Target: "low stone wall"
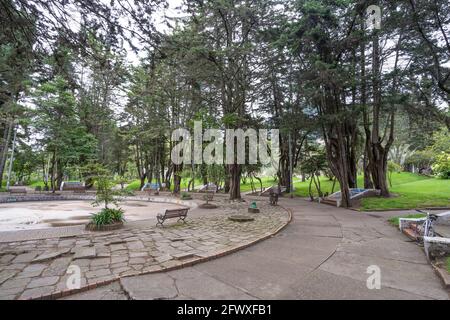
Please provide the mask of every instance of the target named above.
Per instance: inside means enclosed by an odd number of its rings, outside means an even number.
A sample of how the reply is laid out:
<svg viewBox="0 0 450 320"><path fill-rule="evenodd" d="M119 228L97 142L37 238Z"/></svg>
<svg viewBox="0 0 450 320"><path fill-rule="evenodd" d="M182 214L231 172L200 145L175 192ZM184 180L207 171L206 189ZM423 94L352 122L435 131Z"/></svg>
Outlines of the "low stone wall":
<svg viewBox="0 0 450 320"><path fill-rule="evenodd" d="M53 194L28 194L26 195L18 195L10 196L12 195L4 196L0 197L0 203L24 202L35 201L58 201L63 200L61 201L68 200L92 200L95 198L95 194L89 195L91 194L57 194L59 195Z"/></svg>
<svg viewBox="0 0 450 320"><path fill-rule="evenodd" d="M424 248L428 259L436 258L444 256L450 255L450 238L436 237L424 237Z"/></svg>
<svg viewBox="0 0 450 320"><path fill-rule="evenodd" d="M437 224L446 225L450 225L450 211L446 211L448 212L445 212L437 214L438 218L436 221Z"/></svg>
<svg viewBox="0 0 450 320"><path fill-rule="evenodd" d="M78 200L95 200L95 194L82 194L68 193L54 194L48 193L50 194L38 194L16 195L13 196L9 195L0 197L0 203L28 202L35 201L55 201ZM135 201L146 201L162 203L170 203L177 204L188 207L195 208L199 205L194 201L188 201L179 199L179 198L167 196L124 196L119 198L124 200Z"/></svg>
<svg viewBox="0 0 450 320"><path fill-rule="evenodd" d="M425 252L428 259L430 260L438 257L445 256L450 254L450 238L438 237L423 237L424 247ZM422 223L426 220L425 216L424 218L399 218L399 228L402 232L405 229L410 229L412 224ZM442 222L447 222L450 217L450 213L445 212L438 215L439 217L436 222L439 222L439 224L445 224Z"/></svg>

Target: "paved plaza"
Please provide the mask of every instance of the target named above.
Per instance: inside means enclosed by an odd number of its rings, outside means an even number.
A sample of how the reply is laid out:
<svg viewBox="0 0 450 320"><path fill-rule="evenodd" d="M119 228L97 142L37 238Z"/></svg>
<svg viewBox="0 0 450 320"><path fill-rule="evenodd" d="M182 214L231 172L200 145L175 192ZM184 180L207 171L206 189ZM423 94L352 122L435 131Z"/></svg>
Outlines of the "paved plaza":
<svg viewBox="0 0 450 320"><path fill-rule="evenodd" d="M70 266L79 266L81 273L81 285L82 289L98 286L118 279L122 277L142 274L180 267L223 255L271 235L287 224L290 217L288 212L280 207L274 207L262 202L258 203L262 213L253 216L255 220L250 223L231 222L228 217L233 214L242 214L246 212L248 204L244 203L219 203L224 214L215 214L187 219L187 223L168 221L164 228L156 227L153 220L128 223L124 229L108 232L92 232L79 234L75 236L58 237L35 240L5 242L0 244L0 299L55 298L70 292L66 282L70 276L66 272Z"/></svg>

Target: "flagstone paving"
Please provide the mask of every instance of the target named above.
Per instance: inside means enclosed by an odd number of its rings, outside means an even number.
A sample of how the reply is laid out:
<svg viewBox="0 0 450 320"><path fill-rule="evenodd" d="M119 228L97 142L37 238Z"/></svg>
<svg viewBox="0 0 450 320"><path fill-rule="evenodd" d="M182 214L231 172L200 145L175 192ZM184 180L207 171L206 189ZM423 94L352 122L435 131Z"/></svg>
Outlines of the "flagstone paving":
<svg viewBox="0 0 450 320"><path fill-rule="evenodd" d="M246 214L248 203L229 203L223 200L221 204L223 214L188 219L186 223L169 223L163 228L158 228L144 222L132 224L124 229L109 232L80 234L76 236L0 243L0 299L26 299L44 297L56 298L70 292L67 286L67 282L70 276L67 272L70 266L78 266L81 273L81 285L82 289L93 288L101 284L111 282L121 277L137 275L190 265L196 262L218 256L251 244L259 239L270 236L288 223L290 216L284 208L271 206L264 202L258 202L258 206L261 210L261 214L253 214L255 221L242 223L229 221L229 214Z"/></svg>

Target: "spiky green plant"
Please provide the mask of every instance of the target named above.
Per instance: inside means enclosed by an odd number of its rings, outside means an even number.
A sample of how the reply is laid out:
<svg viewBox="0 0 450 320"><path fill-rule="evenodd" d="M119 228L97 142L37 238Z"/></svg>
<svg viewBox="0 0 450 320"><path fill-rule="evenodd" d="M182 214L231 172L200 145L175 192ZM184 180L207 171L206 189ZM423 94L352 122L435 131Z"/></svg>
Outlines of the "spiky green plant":
<svg viewBox="0 0 450 320"><path fill-rule="evenodd" d="M124 211L120 208L115 209L107 208L103 208L99 213L93 214L91 219L92 223L98 226L111 224L125 221L124 216Z"/></svg>

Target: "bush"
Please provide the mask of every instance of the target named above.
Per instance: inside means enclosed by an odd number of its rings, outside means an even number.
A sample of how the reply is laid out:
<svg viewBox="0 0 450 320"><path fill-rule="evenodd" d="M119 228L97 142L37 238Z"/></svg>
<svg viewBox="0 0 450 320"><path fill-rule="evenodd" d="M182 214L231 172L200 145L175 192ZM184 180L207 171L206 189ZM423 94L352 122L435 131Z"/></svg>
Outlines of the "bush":
<svg viewBox="0 0 450 320"><path fill-rule="evenodd" d="M437 156L435 161L432 167L433 172L439 177L445 179L450 179L450 153L448 153L442 152L441 154Z"/></svg>
<svg viewBox="0 0 450 320"><path fill-rule="evenodd" d="M405 164L405 165L410 166L414 166L419 169L421 168L425 168L429 167L434 160L434 153L427 150L421 150L423 151L418 151L414 152L411 156L406 159Z"/></svg>
<svg viewBox="0 0 450 320"><path fill-rule="evenodd" d="M388 179L390 187L392 187L392 175L393 173L397 173L402 172L402 166L392 161L388 161Z"/></svg>
<svg viewBox="0 0 450 320"><path fill-rule="evenodd" d="M131 190L126 189L122 189L117 191L117 195L122 196L134 196L134 192Z"/></svg>
<svg viewBox="0 0 450 320"><path fill-rule="evenodd" d="M181 194L181 198L184 199L190 199L191 197L191 195L190 194L186 192L182 192Z"/></svg>
<svg viewBox="0 0 450 320"><path fill-rule="evenodd" d="M93 187L98 177L104 176L108 176L109 172L107 169L100 164L96 163L90 163L81 168L81 173L84 179L86 188L89 188Z"/></svg>
<svg viewBox="0 0 450 320"><path fill-rule="evenodd" d="M124 216L124 212L121 208L115 209L108 208L104 208L98 213L93 215L91 219L92 223L96 225L97 226L107 225L115 223L117 223L125 221Z"/></svg>

